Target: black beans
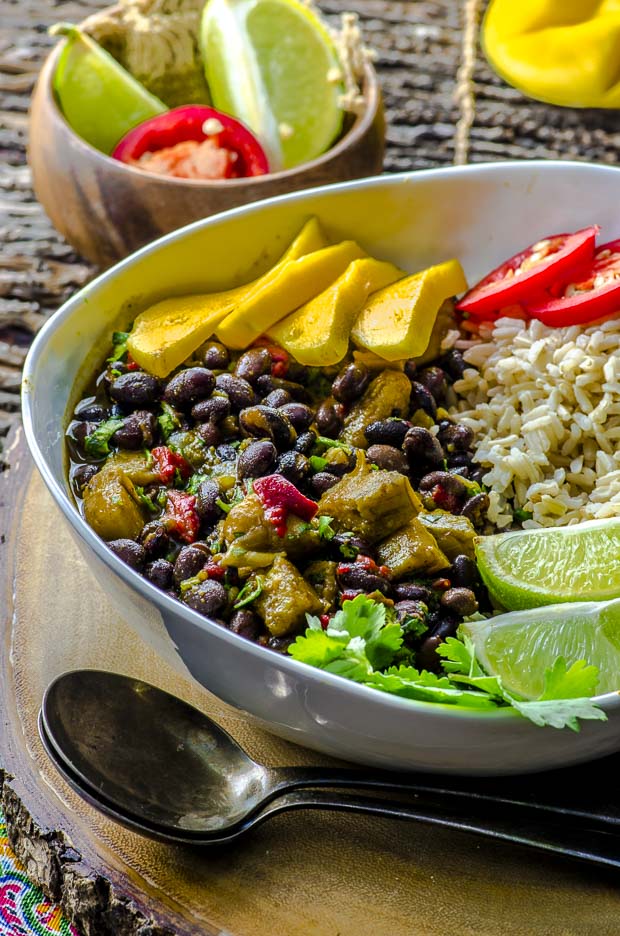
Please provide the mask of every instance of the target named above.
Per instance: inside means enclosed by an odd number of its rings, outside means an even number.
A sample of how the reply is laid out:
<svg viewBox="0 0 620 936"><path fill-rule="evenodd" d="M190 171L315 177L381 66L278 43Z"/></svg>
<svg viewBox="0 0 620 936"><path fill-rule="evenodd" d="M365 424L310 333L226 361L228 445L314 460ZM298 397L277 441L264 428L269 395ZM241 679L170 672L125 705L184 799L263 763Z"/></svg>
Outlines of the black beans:
<svg viewBox="0 0 620 936"><path fill-rule="evenodd" d="M238 412L242 409L253 405L256 401L256 397L254 391L249 383L245 379L227 373L216 376L216 387L227 394L233 411Z"/></svg>
<svg viewBox="0 0 620 936"><path fill-rule="evenodd" d="M461 510L461 514L467 518L475 526L481 526L485 521L490 502L487 494L482 492L473 496L466 501Z"/></svg>
<svg viewBox="0 0 620 936"><path fill-rule="evenodd" d="M362 396L367 387L370 382L371 376L369 370L365 365L358 363L351 363L344 367L340 372L332 384L332 393L336 400L342 403L350 403Z"/></svg>
<svg viewBox="0 0 620 936"><path fill-rule="evenodd" d="M212 371L206 368L196 367L183 369L169 380L164 391L164 399L170 404L182 410L189 410L199 401L205 399L210 396L216 384L216 378Z"/></svg>
<svg viewBox="0 0 620 936"><path fill-rule="evenodd" d="M315 495L320 497L320 495L324 493L336 484L337 484L339 479L336 476L325 471L316 473L309 482Z"/></svg>
<svg viewBox="0 0 620 936"><path fill-rule="evenodd" d="M162 590L166 590L172 587L173 581L173 564L162 557L153 561L147 565L145 572L146 577L157 587Z"/></svg>
<svg viewBox="0 0 620 936"><path fill-rule="evenodd" d="M416 380L427 388L431 393L437 403L441 403L445 398L447 392L448 386L445 373L440 367L430 366L418 372Z"/></svg>
<svg viewBox="0 0 620 936"><path fill-rule="evenodd" d="M183 546L176 559L174 566L174 579L177 584L194 577L203 569L209 557L209 555L205 548L201 548L195 545Z"/></svg>
<svg viewBox="0 0 620 936"><path fill-rule="evenodd" d="M440 659L436 651L438 646L443 642L441 636L431 635L423 641L416 655L416 665L419 670L425 670L431 672L438 672L441 670Z"/></svg>
<svg viewBox="0 0 620 936"><path fill-rule="evenodd" d="M239 415L239 424L244 435L262 438L270 438L276 447L280 451L290 448L296 440L296 432L287 417L278 410L262 405L259 405L242 410Z"/></svg>
<svg viewBox="0 0 620 936"><path fill-rule="evenodd" d="M191 412L192 417L198 422L209 422L218 423L230 414L230 402L227 396L221 395L213 395L208 399L202 400L194 405Z"/></svg>
<svg viewBox="0 0 620 936"><path fill-rule="evenodd" d="M444 370L454 382L462 378L466 367L461 351L457 349L451 349L441 358L440 362Z"/></svg>
<svg viewBox="0 0 620 936"><path fill-rule="evenodd" d="M341 403L334 401L326 400L318 408L316 414L315 419L318 430L323 435L334 438L339 434L343 427L344 423L344 408Z"/></svg>
<svg viewBox="0 0 620 936"><path fill-rule="evenodd" d="M204 444L209 447L217 446L222 440L222 432L220 427L214 422L210 421L208 422L200 423L197 427L197 432Z"/></svg>
<svg viewBox="0 0 620 936"><path fill-rule="evenodd" d="M274 408L279 408L291 403L292 399L291 395L287 390L281 389L274 389L262 401L264 405Z"/></svg>
<svg viewBox="0 0 620 936"><path fill-rule="evenodd" d="M212 616L223 609L227 601L226 590L222 584L213 580L208 580L187 590L183 599L187 605L196 611L206 616Z"/></svg>
<svg viewBox="0 0 620 936"><path fill-rule="evenodd" d="M196 494L196 511L203 522L209 526L214 525L223 514L221 507L216 503L221 497L219 486L216 481L208 480L204 480L198 487Z"/></svg>
<svg viewBox="0 0 620 936"><path fill-rule="evenodd" d="M394 595L400 601L411 601L422 602L428 605L432 599L432 592L430 588L412 583L402 583L394 585Z"/></svg>
<svg viewBox="0 0 620 936"><path fill-rule="evenodd" d="M300 402L308 403L311 402L311 396L303 385L286 379L274 377L270 375L263 375L256 380L255 387L258 394L263 398L275 390L285 390L290 394L291 398Z"/></svg>
<svg viewBox="0 0 620 936"><path fill-rule="evenodd" d="M67 428L67 436L80 448L84 451L85 440L96 428L96 424L84 421L72 421Z"/></svg>
<svg viewBox="0 0 620 936"><path fill-rule="evenodd" d="M447 420L443 420L440 424L437 439L444 448L446 452L463 452L470 448L474 439L474 434L471 428L462 424L455 424Z"/></svg>
<svg viewBox="0 0 620 936"><path fill-rule="evenodd" d="M430 390L422 384L416 381L412 381L411 404L411 413L413 414L420 409L435 421L437 414L437 405L434 397Z"/></svg>
<svg viewBox="0 0 620 936"><path fill-rule="evenodd" d="M241 609L233 614L228 625L230 630L249 640L256 641L262 629L260 620L256 614L246 609Z"/></svg>
<svg viewBox="0 0 620 936"><path fill-rule="evenodd" d="M165 527L160 520L155 520L145 525L140 535L139 540L145 551L146 559L151 560L165 556L169 549L170 537Z"/></svg>
<svg viewBox="0 0 620 936"><path fill-rule="evenodd" d="M160 396L160 383L155 377L139 371L133 371L116 378L110 385L109 394L111 398L127 407L133 408L147 406L156 402Z"/></svg>
<svg viewBox="0 0 620 936"><path fill-rule="evenodd" d="M96 403L94 396L81 401L76 407L74 415L77 418L95 423L101 422L109 418L109 410L105 407Z"/></svg>
<svg viewBox="0 0 620 936"><path fill-rule="evenodd" d="M108 547L124 562L137 571L142 571L145 561L145 552L142 546L130 539L122 538L108 542Z"/></svg>
<svg viewBox="0 0 620 936"><path fill-rule="evenodd" d="M272 441L264 439L251 442L247 447L240 452L237 464L237 475L239 479L250 478L257 478L271 473L275 465L277 457L277 450Z"/></svg>
<svg viewBox="0 0 620 936"><path fill-rule="evenodd" d="M305 432L309 427L314 419L314 412L310 407L302 403L296 402L289 402L281 406L281 411L289 420L298 433Z"/></svg>
<svg viewBox="0 0 620 936"><path fill-rule="evenodd" d="M362 538L352 533L337 533L330 542L330 546L331 552L335 559L340 561L344 558L347 559L352 559L361 554L368 556L371 554L371 548L367 542Z"/></svg>
<svg viewBox="0 0 620 936"><path fill-rule="evenodd" d="M344 564L338 567L338 580L340 585L343 590L360 590L367 593L370 593L378 590L384 594L389 594L391 590L391 586L389 580L378 572L371 571L367 569L360 563L353 563L351 564Z"/></svg>
<svg viewBox="0 0 620 936"><path fill-rule="evenodd" d="M367 457L370 462L376 465L383 470L396 471L404 475L409 475L409 467L407 459L403 453L398 449L390 445L371 445L367 451Z"/></svg>
<svg viewBox="0 0 620 936"><path fill-rule="evenodd" d="M77 466L73 471L71 477L72 484L75 491L78 496L82 496L85 488L90 480L98 473L100 466L93 464L85 463Z"/></svg>
<svg viewBox="0 0 620 936"><path fill-rule="evenodd" d="M478 583L479 578L475 561L466 555L458 555L453 561L449 575L451 583L456 587L470 587Z"/></svg>
<svg viewBox="0 0 620 936"><path fill-rule="evenodd" d="M404 364L404 372L407 377L411 380L417 379L417 362L413 359L407 359Z"/></svg>
<svg viewBox="0 0 620 936"><path fill-rule="evenodd" d="M216 451L217 456L220 461L235 461L237 456L237 450L231 445L225 443L217 446Z"/></svg>
<svg viewBox="0 0 620 936"><path fill-rule="evenodd" d="M271 372L272 358L267 348L255 348L247 351L241 355L236 364L234 373L238 377L243 379L252 385L260 377Z"/></svg>
<svg viewBox="0 0 620 936"><path fill-rule="evenodd" d="M305 455L310 455L316 443L317 437L315 432L311 430L299 434L295 444L295 450Z"/></svg>
<svg viewBox="0 0 620 936"><path fill-rule="evenodd" d="M444 471L435 471L426 475L420 480L419 487L420 492L427 494L431 497L436 507L454 513L459 513L468 496L469 490L466 482L460 476Z"/></svg>
<svg viewBox="0 0 620 936"><path fill-rule="evenodd" d="M478 603L474 593L471 589L462 587L452 587L443 594L440 600L440 605L455 614L464 617L475 613L478 609Z"/></svg>
<svg viewBox="0 0 620 936"><path fill-rule="evenodd" d="M136 450L152 447L157 431L157 421L154 415L148 411L137 411L124 418L123 425L113 435L111 440L113 445L129 450Z"/></svg>
<svg viewBox="0 0 620 936"><path fill-rule="evenodd" d="M391 419L379 420L369 424L364 430L366 438L370 445L388 445L400 448L403 444L406 434L411 427L411 423L401 419L393 418Z"/></svg>
<svg viewBox="0 0 620 936"><path fill-rule="evenodd" d="M441 445L433 434L426 428L415 426L408 430L403 443L403 448L410 465L417 475L423 474L434 468L442 468L444 460L444 455Z"/></svg>
<svg viewBox="0 0 620 936"><path fill-rule="evenodd" d="M217 342L209 342L205 347L202 354L202 360L205 367L211 370L226 370L229 363L229 353L227 348L223 345Z"/></svg>
<svg viewBox="0 0 620 936"><path fill-rule="evenodd" d="M308 459L303 455L294 451L288 451L283 454L278 461L277 472L298 487L302 485L310 473L311 469Z"/></svg>

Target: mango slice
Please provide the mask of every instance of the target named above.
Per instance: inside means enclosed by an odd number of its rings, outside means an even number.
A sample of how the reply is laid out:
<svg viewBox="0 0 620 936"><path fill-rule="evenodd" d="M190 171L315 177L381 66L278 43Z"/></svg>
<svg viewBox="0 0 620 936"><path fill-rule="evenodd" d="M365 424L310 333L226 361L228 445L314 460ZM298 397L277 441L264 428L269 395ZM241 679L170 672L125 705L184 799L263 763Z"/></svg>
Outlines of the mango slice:
<svg viewBox="0 0 620 936"><path fill-rule="evenodd" d="M372 351L389 361L421 356L427 348L438 312L444 300L467 289L467 283L460 263L454 259L429 268L386 287L373 295L353 326L352 337L355 344Z"/></svg>
<svg viewBox="0 0 620 936"><path fill-rule="evenodd" d="M248 347L261 335L266 333L273 325L330 286L344 271L352 261L366 256L363 250L353 241L349 240L311 253L295 261L287 263L267 274L251 293L238 302L234 310L222 322L216 332L219 340L231 348L240 349Z"/></svg>
<svg viewBox="0 0 620 936"><path fill-rule="evenodd" d="M258 287L272 278L285 265L326 246L328 241L317 219L310 218L275 267L262 276L245 285L221 292L208 294L196 294L169 298L157 303L143 311L136 319L128 343L128 350L135 361L146 371L163 379L199 348L202 343L208 339L226 316Z"/></svg>
<svg viewBox="0 0 620 936"><path fill-rule="evenodd" d="M382 288L407 275L392 264L369 257L353 261L333 284L313 299L279 322L267 332L268 336L284 348L301 364L312 366L324 366L339 363L347 353L352 325L366 302L370 293Z"/></svg>

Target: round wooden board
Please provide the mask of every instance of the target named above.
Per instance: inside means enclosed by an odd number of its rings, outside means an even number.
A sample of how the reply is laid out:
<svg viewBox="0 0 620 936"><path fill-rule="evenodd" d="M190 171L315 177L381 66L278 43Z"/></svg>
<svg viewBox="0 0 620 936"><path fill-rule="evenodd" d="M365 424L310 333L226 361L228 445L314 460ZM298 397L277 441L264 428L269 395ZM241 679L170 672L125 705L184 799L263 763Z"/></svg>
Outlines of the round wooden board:
<svg viewBox="0 0 620 936"><path fill-rule="evenodd" d="M51 679L64 670L81 666L108 668L143 678L176 693L219 719L254 755L268 763L319 763L321 758L251 727L241 713L219 702L148 648L114 612L81 558L65 524L38 476L29 469L21 440L13 440L12 469L0 478L0 515L3 523L2 568L6 573L6 627L0 649L0 709L4 723L0 739L0 761L6 769L2 795L11 837L29 872L87 936L162 936L171 932L184 936L418 936L527 936L531 934L617 934L620 903L615 876L525 851L412 824L319 813L301 813L279 817L233 846L212 850L168 846L134 835L103 818L71 792L48 761L39 742L36 723L42 693Z"/></svg>

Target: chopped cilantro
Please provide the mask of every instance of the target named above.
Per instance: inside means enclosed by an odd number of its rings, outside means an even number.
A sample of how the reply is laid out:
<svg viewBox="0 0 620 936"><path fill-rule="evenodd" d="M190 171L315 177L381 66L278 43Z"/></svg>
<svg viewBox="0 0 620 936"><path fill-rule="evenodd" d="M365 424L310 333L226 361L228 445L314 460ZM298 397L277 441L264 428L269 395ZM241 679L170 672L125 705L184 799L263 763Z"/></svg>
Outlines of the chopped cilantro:
<svg viewBox="0 0 620 936"><path fill-rule="evenodd" d="M186 492L190 494L196 494L200 486L204 481L209 480L209 476L201 473L194 473L190 478L186 488Z"/></svg>
<svg viewBox="0 0 620 936"><path fill-rule="evenodd" d="M128 353L127 342L129 338L130 332L115 331L112 336L113 346L112 353L108 359L108 362L123 361Z"/></svg>
<svg viewBox="0 0 620 936"><path fill-rule="evenodd" d="M513 518L515 521L522 522L533 518L533 512L518 508L520 509L513 510Z"/></svg>
<svg viewBox="0 0 620 936"><path fill-rule="evenodd" d="M233 606L234 610L238 610L248 605L258 598L262 592L263 588L263 581L260 576L256 576L254 582L248 581L238 593L236 602Z"/></svg>
<svg viewBox="0 0 620 936"><path fill-rule="evenodd" d="M85 438L84 447L87 454L97 457L104 457L110 453L109 441L116 431L124 425L124 420L116 418L111 418L99 424L95 430Z"/></svg>
<svg viewBox="0 0 620 936"><path fill-rule="evenodd" d="M318 516L318 531L320 538L330 542L335 537L335 532L331 526L334 518L327 516Z"/></svg>
<svg viewBox="0 0 620 936"><path fill-rule="evenodd" d="M142 486L135 485L134 488L136 492L139 502L147 508L152 513L157 513L159 509L158 505L153 500L151 496L146 495Z"/></svg>
<svg viewBox="0 0 620 936"><path fill-rule="evenodd" d="M176 412L172 406L163 400L161 404L162 413L157 418L164 440L167 441L174 431L180 427L180 423Z"/></svg>
<svg viewBox="0 0 620 936"><path fill-rule="evenodd" d="M332 448L343 449L350 452L351 448L350 445L327 437L318 436L316 442L326 448Z"/></svg>
<svg viewBox="0 0 620 936"><path fill-rule="evenodd" d="M359 548L352 544L352 540L355 535L351 532L343 534L343 540L339 545L339 551L344 558L355 559L360 552Z"/></svg>

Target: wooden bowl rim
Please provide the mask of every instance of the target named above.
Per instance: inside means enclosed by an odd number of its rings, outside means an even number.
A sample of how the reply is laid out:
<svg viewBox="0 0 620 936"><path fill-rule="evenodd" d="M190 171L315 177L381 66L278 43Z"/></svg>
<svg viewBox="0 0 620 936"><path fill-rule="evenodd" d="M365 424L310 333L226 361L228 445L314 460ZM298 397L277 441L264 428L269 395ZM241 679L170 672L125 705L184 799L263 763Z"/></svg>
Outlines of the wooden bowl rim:
<svg viewBox="0 0 620 936"><path fill-rule="evenodd" d="M173 188L180 186L205 190L232 190L252 185L267 186L273 182L283 181L302 175L327 164L361 142L372 126L381 107L381 93L376 71L370 62L365 63L364 90L365 107L363 113L356 116L352 125L334 146L314 159L292 168L259 176L252 176L221 181L211 180L179 179L130 166L97 149L77 134L70 125L59 106L52 86L52 82L61 50L67 40L63 39L52 49L43 66L40 77L41 84L54 117L64 126L65 130L88 155L102 163L109 170L116 173L126 173L144 181L156 183L161 186Z"/></svg>

